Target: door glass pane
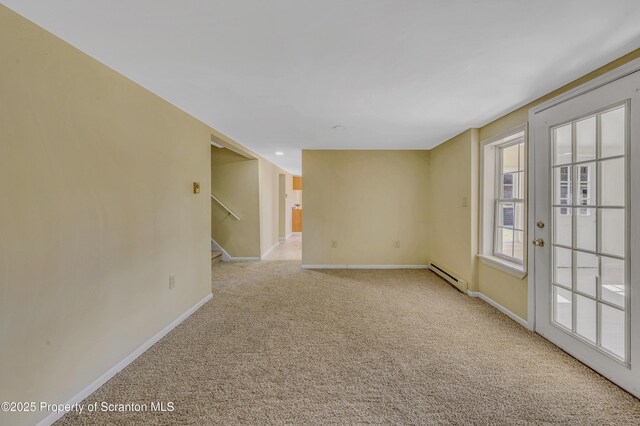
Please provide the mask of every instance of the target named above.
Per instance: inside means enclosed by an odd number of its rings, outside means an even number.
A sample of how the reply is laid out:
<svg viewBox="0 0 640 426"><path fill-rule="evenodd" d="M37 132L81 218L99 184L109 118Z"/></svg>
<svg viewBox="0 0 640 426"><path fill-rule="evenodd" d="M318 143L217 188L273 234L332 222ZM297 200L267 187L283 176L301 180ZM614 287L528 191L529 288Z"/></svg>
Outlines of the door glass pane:
<svg viewBox="0 0 640 426"><path fill-rule="evenodd" d="M601 224L601 252L605 254L610 254L620 256L624 256L625 250L625 209L600 209L599 212Z"/></svg>
<svg viewBox="0 0 640 426"><path fill-rule="evenodd" d="M576 294L576 332L581 336L594 343L596 342L596 324L597 320L596 315L596 301Z"/></svg>
<svg viewBox="0 0 640 426"><path fill-rule="evenodd" d="M622 106L601 115L601 132L602 136L601 145L601 158L619 155L624 155L625 151L625 107Z"/></svg>
<svg viewBox="0 0 640 426"><path fill-rule="evenodd" d="M557 286L553 286L553 314L554 321L570 330L572 329L572 292Z"/></svg>
<svg viewBox="0 0 640 426"><path fill-rule="evenodd" d="M597 256L588 253L580 252L576 252L576 260L575 258L576 268L575 272L576 276L576 289L581 292L596 297L596 279L598 275L599 267L599 261Z"/></svg>
<svg viewBox="0 0 640 426"><path fill-rule="evenodd" d="M589 163L585 164L582 164L575 167L576 179L575 185L577 189L575 195L576 195L575 204L581 206L595 206L597 202L597 189L596 182L597 176L595 163Z"/></svg>
<svg viewBox="0 0 640 426"><path fill-rule="evenodd" d="M554 270L553 275L555 284L563 285L571 289L572 283L572 252L571 250L558 247L554 247L553 251L554 253L553 266Z"/></svg>
<svg viewBox="0 0 640 426"><path fill-rule="evenodd" d="M625 262L621 260L602 256L600 260L601 262L601 271L602 275L601 280L602 285L601 294L602 300L615 304L621 307L621 308L625 306Z"/></svg>
<svg viewBox="0 0 640 426"><path fill-rule="evenodd" d="M601 340L602 346L621 358L625 358L625 315L624 311L600 303L601 315L602 319L601 326Z"/></svg>
<svg viewBox="0 0 640 426"><path fill-rule="evenodd" d="M553 130L553 143L554 161L554 165L571 163L572 159L572 132L571 123Z"/></svg>
<svg viewBox="0 0 640 426"><path fill-rule="evenodd" d="M576 149L577 149L575 161L584 161L594 159L596 158L596 117L592 115L592 117L576 122Z"/></svg>
<svg viewBox="0 0 640 426"><path fill-rule="evenodd" d="M561 205L568 205L572 204L572 193L571 189L572 185L571 167L569 166L555 167L553 172L554 176L554 204Z"/></svg>
<svg viewBox="0 0 640 426"><path fill-rule="evenodd" d="M572 209L564 207L553 207L554 217L554 239L552 243L572 247Z"/></svg>
<svg viewBox="0 0 640 426"><path fill-rule="evenodd" d="M576 234L576 248L592 251L596 251L597 219L597 209L593 208L575 208Z"/></svg>
<svg viewBox="0 0 640 426"><path fill-rule="evenodd" d="M625 206L625 161L623 157L618 159L606 160L601 162L601 177L602 181L601 188L601 205L606 206Z"/></svg>

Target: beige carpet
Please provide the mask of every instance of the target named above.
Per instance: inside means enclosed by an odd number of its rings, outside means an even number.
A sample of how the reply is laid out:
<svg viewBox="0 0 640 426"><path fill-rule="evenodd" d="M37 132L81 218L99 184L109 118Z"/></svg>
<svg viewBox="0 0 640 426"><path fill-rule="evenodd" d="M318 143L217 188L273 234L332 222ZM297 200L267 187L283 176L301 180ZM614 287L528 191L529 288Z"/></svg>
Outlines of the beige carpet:
<svg viewBox="0 0 640 426"><path fill-rule="evenodd" d="M274 261L252 263L218 264L214 270L214 299L86 400L112 403L172 401L177 409L170 413L67 414L59 424L252 424L506 424L640 424L640 402L538 336L531 333L481 301L463 296L428 271L300 271L298 262Z"/></svg>

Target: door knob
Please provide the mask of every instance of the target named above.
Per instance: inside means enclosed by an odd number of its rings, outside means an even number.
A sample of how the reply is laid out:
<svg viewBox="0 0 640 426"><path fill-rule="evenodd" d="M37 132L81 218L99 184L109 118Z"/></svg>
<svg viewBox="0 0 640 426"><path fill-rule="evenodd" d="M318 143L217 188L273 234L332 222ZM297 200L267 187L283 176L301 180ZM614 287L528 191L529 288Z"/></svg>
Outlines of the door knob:
<svg viewBox="0 0 640 426"><path fill-rule="evenodd" d="M544 247L544 240L541 238L537 238L532 241L533 245L537 247Z"/></svg>

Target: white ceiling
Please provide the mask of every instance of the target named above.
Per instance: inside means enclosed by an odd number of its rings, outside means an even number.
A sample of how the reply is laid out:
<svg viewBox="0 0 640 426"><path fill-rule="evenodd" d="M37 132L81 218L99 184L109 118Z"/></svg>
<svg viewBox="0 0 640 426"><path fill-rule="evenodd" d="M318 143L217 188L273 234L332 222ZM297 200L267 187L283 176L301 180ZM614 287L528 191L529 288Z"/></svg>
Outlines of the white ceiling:
<svg viewBox="0 0 640 426"><path fill-rule="evenodd" d="M471 127L478 127L640 46L640 0L255 0L1 0L7 6L292 173L301 173L301 149L428 149ZM275 151L283 151L285 156L274 156Z"/></svg>

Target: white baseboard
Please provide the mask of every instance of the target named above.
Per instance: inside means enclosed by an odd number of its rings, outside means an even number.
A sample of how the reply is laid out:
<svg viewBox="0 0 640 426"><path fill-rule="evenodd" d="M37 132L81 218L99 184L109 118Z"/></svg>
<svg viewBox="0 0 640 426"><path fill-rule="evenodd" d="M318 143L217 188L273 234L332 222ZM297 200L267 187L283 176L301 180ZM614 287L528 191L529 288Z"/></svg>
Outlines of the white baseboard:
<svg viewBox="0 0 640 426"><path fill-rule="evenodd" d="M289 238L295 234L295 233L292 232L290 233L285 237L279 237L279 240L282 241L288 240ZM298 233L296 234L300 234L302 233Z"/></svg>
<svg viewBox="0 0 640 426"><path fill-rule="evenodd" d="M272 246L263 254L261 255L261 259L263 259L269 255L280 243L280 241L278 241Z"/></svg>
<svg viewBox="0 0 640 426"><path fill-rule="evenodd" d="M291 237L289 236L298 235L302 235L302 232L291 232L287 238Z"/></svg>
<svg viewBox="0 0 640 426"><path fill-rule="evenodd" d="M115 365L70 399L64 403L70 406L74 404L79 403L90 395L132 362L138 357L161 339L177 326L191 315L212 298L212 294L210 293L195 305L189 309L168 325ZM66 414L66 412L52 412L38 423L37 426L49 426Z"/></svg>
<svg viewBox="0 0 640 426"><path fill-rule="evenodd" d="M528 329L530 328L528 322L495 301L482 293L479 292L467 291L467 295L475 298L479 298L500 311L521 325Z"/></svg>
<svg viewBox="0 0 640 426"><path fill-rule="evenodd" d="M261 257L230 257L225 260L223 259L226 262L241 262L260 261L261 259Z"/></svg>
<svg viewBox="0 0 640 426"><path fill-rule="evenodd" d="M300 265L304 269L428 269L428 265Z"/></svg>

